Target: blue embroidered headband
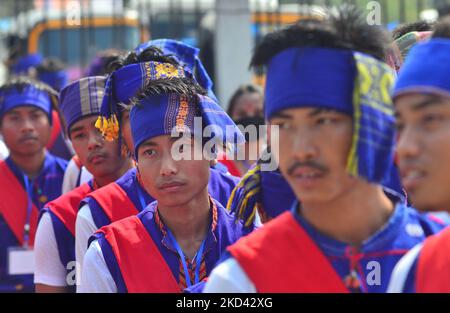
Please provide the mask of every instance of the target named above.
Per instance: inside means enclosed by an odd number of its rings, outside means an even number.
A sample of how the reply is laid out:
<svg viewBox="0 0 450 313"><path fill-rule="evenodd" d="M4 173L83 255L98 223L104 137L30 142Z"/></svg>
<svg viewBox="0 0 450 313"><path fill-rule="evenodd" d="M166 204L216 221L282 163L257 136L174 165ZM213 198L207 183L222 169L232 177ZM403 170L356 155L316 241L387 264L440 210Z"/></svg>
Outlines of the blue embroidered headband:
<svg viewBox="0 0 450 313"><path fill-rule="evenodd" d="M214 101L208 97L200 95L188 99L187 97L172 93L160 95L150 96L143 99L131 109L130 116L130 122L134 144L134 148L136 159L139 146L145 141L156 136L171 134L174 127L178 132L182 132L188 129L193 134L199 131L203 132L205 127L209 127L213 137L220 140L221 144L236 144L243 143L245 140L240 130L222 108ZM202 118L202 124L199 130L194 123L194 118L197 116Z"/></svg>

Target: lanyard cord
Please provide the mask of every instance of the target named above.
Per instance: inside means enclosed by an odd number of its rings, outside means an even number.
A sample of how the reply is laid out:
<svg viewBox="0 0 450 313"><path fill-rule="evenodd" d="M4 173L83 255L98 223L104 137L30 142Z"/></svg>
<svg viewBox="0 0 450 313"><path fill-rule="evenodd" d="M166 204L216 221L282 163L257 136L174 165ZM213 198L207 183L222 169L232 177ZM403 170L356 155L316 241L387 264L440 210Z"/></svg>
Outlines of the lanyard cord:
<svg viewBox="0 0 450 313"><path fill-rule="evenodd" d="M26 221L24 227L24 236L23 245L26 249L27 248L29 244L30 232L30 223L32 208L32 195L33 191L30 187L30 183L27 176L24 174L23 176L25 188L27 196L27 206Z"/></svg>
<svg viewBox="0 0 450 313"><path fill-rule="evenodd" d="M183 252L181 248L172 234L169 229L167 229L167 233L170 239L175 247L180 258L183 266L186 283L187 287L191 287L192 285L191 280L187 266L185 257ZM196 263L195 273L194 284L197 284L199 281L199 275L201 264L202 257L206 238L205 238L202 243L195 257Z"/></svg>

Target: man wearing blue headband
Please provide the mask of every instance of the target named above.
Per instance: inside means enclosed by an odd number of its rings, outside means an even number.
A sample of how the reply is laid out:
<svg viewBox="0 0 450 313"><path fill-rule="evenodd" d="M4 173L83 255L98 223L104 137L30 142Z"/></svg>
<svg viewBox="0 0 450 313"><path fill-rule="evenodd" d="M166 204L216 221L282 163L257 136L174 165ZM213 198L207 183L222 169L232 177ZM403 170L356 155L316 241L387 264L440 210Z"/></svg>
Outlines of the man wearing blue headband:
<svg viewBox="0 0 450 313"><path fill-rule="evenodd" d="M111 113L117 115L118 127L114 133L114 127L103 128L106 137L121 140L122 146L130 147L129 151L133 151L134 142L131 133L131 128L128 111L123 109L122 104L129 104L132 97L146 84L153 80L158 80L170 77L188 79L189 75L189 68L181 67L173 57L166 56L157 48L149 46L141 54L131 53L123 60L115 64L115 71L109 76L107 87L110 94L105 97L102 106L102 115L105 120L112 120ZM144 209L147 205L156 199L142 187L136 169L132 169L116 182L91 194L84 200L77 217L76 228L76 254L77 260L81 265L87 249L90 236L99 228L126 217L137 214ZM237 178L212 168L209 183L209 191L214 198L225 207L232 191L238 182Z"/></svg>
<svg viewBox="0 0 450 313"><path fill-rule="evenodd" d="M11 154L6 160L0 162L0 200L0 290L6 292L24 291L29 292L34 291L33 278L33 247L39 212L45 204L61 195L61 186L67 162L54 156L46 151L45 147L50 137L52 122L51 113L57 102L57 93L47 85L24 77L19 77L0 87L0 131Z"/></svg>
<svg viewBox="0 0 450 313"><path fill-rule="evenodd" d="M132 160L120 150L118 143L105 141L99 131L94 125L98 115L104 94L106 78L102 77L86 77L63 88L60 95L60 107L66 122L66 131L81 162L93 175L92 180L48 203L45 207L41 216L36 236L35 252L36 262L35 282L37 292L60 292L75 291L77 268L75 261L75 226L76 216L80 202L89 193L116 180L133 166Z"/></svg>
<svg viewBox="0 0 450 313"><path fill-rule="evenodd" d="M414 205L419 209L425 211L443 211L450 212L450 197L448 189L450 183L449 174L450 168L446 170L450 156L450 79L449 75L450 67L450 18L438 24L432 39L425 43L419 44L412 49L399 75L393 95L397 116L397 126L399 135L398 154L403 183ZM393 273L389 291L394 292L450 292L450 227L413 248L398 264Z"/></svg>
<svg viewBox="0 0 450 313"><path fill-rule="evenodd" d="M355 8L346 6L322 21L305 20L286 29L267 35L253 56L252 66L267 65L267 75L265 97L265 113L270 125L279 128L279 137L271 140L279 145L279 150L273 152L282 173L297 197L290 211L282 214L251 234L242 238L235 244L227 248L229 255L212 273L204 290L209 292L385 292L394 265L409 249L440 228L407 206L402 195L383 186L393 173L394 116L389 92L394 80L393 71L384 63L386 40L380 28L367 25L365 18Z"/></svg>
<svg viewBox="0 0 450 313"><path fill-rule="evenodd" d="M182 78L172 78L149 82L144 93L133 101L130 117L138 173L143 189L157 199L136 216L129 217L101 228L92 239L84 260L80 292L178 292L197 284L206 278L226 247L243 235L242 223L235 223L234 219L219 202L214 199L208 191L211 151L207 148L210 140L204 142L203 131L207 128L212 129L219 146L243 141L243 136L228 115L211 99L203 95L198 85ZM178 152L187 154L186 158L179 159L174 155ZM200 158L191 158L200 153Z"/></svg>

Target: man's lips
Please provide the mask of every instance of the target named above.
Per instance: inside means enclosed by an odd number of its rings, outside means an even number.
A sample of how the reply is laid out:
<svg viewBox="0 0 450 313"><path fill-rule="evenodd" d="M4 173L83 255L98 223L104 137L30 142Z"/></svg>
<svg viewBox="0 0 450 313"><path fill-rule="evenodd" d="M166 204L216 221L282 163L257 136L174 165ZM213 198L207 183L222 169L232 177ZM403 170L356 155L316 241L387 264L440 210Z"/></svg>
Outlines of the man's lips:
<svg viewBox="0 0 450 313"><path fill-rule="evenodd" d="M325 176L325 172L314 167L304 166L300 166L302 167L297 167L297 168L290 172L290 176L295 182L295 183L298 187L307 188L311 188L315 186Z"/></svg>
<svg viewBox="0 0 450 313"><path fill-rule="evenodd" d="M324 172L320 170L313 167L306 166L302 166L297 168L289 174L292 176L298 179L311 179L320 178L324 176Z"/></svg>
<svg viewBox="0 0 450 313"><path fill-rule="evenodd" d="M98 154L94 154L90 156L89 156L88 160L90 163L97 164L103 162L107 159L107 154L101 153L96 153Z"/></svg>
<svg viewBox="0 0 450 313"><path fill-rule="evenodd" d="M37 137L27 136L28 137L24 137L20 139L19 138L19 143L23 143L33 141L38 141L38 138Z"/></svg>
<svg viewBox="0 0 450 313"><path fill-rule="evenodd" d="M185 184L181 182L175 181L177 182L173 181L175 182L168 182L160 185L159 188L161 190L165 192L172 192L177 191L182 188Z"/></svg>
<svg viewBox="0 0 450 313"><path fill-rule="evenodd" d="M406 189L410 189L416 187L420 182L426 175L425 171L422 170L417 168L411 167L406 167L408 168L403 168L401 171L402 182L403 184Z"/></svg>

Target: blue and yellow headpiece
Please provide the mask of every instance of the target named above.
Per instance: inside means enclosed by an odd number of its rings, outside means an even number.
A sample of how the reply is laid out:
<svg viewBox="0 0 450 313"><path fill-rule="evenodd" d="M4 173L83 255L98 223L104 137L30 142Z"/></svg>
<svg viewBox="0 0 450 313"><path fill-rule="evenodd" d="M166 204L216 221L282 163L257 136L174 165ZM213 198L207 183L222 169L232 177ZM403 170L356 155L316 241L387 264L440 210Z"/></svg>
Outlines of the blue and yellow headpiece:
<svg viewBox="0 0 450 313"><path fill-rule="evenodd" d="M143 62L141 63L128 65L116 71L109 76L106 83L105 95L101 107L100 115L95 125L102 133L106 140L112 141L118 138L119 132L119 123L118 119L120 112L118 103L129 104L131 99L152 80L168 78L181 78L186 77L186 72L182 67L167 63L155 62Z"/></svg>
<svg viewBox="0 0 450 313"><path fill-rule="evenodd" d="M210 98L217 102L217 99L213 91L213 83L211 79L199 57L200 50L185 43L171 39L157 39L149 41L138 46L135 50L138 53L142 53L147 48L151 46L159 48L165 55L169 55L175 59L179 64L183 66L191 72L194 78L200 86L206 89Z"/></svg>
<svg viewBox="0 0 450 313"><path fill-rule="evenodd" d="M393 159L395 136L393 104L390 95L391 89L394 83L395 73L388 65L362 53L346 50L307 47L303 48L289 48L273 57L268 65L265 100L265 108L266 118L270 119L274 113L288 108L309 107L318 107L336 110L353 116L353 136L351 148L347 163L347 170L351 175L365 178L369 182L382 184L391 178L394 164Z"/></svg>

